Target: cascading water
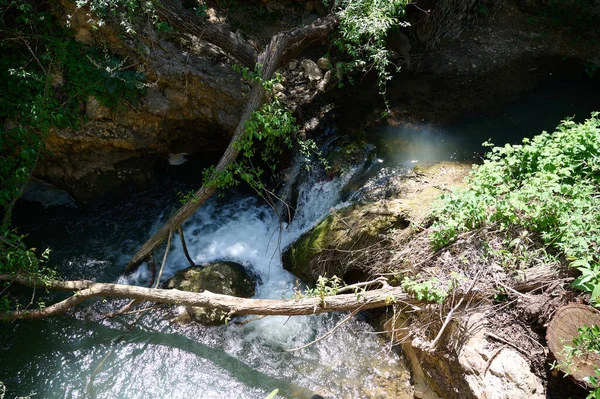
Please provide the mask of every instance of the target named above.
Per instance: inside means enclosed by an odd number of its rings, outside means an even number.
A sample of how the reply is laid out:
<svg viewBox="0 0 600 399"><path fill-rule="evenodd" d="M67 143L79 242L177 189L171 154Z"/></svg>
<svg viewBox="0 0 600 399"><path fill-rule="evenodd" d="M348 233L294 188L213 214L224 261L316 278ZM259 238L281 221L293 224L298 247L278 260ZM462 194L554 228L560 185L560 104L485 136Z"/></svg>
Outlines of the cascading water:
<svg viewBox="0 0 600 399"><path fill-rule="evenodd" d="M58 348L41 354L20 353L21 373L5 381L10 386L18 385L54 398L174 398L179 397L208 398L262 398L277 387L281 397L309 398L316 393L329 397L365 397L376 394L380 379L391 378L409 393L408 376L399 358L366 322L356 319L344 324L334 335L300 351L284 352L308 343L325 334L343 319L344 315L323 315L296 317L268 317L241 324L231 323L225 327L181 326L166 320L164 312L152 313L140 320L131 332L123 334L123 322L116 320L89 321L108 309L100 303L91 308L79 310L77 320L55 319L43 321L36 346ZM236 261L251 269L260 279L255 296L261 298L291 298L297 285L296 278L282 267L280 251L330 213L330 209L345 205L341 201L341 191L362 166L358 166L336 178L319 180L314 173L297 188L297 203L293 220L289 225L281 224L275 211L254 197L238 195L225 201L215 198L206 203L184 226L187 244L194 262L199 264L222 260ZM163 282L177 271L189 266L178 240L174 240L163 274ZM144 267L121 282L144 285L150 274ZM71 260L75 267L91 268L104 262L99 257ZM12 352L26 349L18 339L19 333L15 332L16 341L9 344ZM127 259L127 254L120 254L115 262L120 268ZM297 164L290 173L298 174Z"/></svg>
<svg viewBox="0 0 600 399"><path fill-rule="evenodd" d="M408 376L399 359L365 321L355 318L337 330L334 335L300 351L284 352L313 340L331 330L344 315L322 315L307 317L268 317L239 325L205 327L195 324L183 326L171 323L163 310L151 311L127 332L131 319L102 319L102 313L117 308L96 302L79 308L75 315L0 325L0 380L6 384L10 397L36 392L44 398L263 398L278 387L280 397L308 398L317 392L326 397L339 398L386 397L411 398ZM555 126L560 118L577 112L583 117L598 106L589 99L598 97L591 87L553 82L549 89L508 108L502 117L473 117L460 125L431 130L425 125L405 130L388 127L386 140L390 156L357 178L360 167L332 180L309 180L300 185L294 221L280 231L276 213L255 198L240 195L225 199L211 199L184 227L194 261L198 263L231 259L250 267L262 279L256 297L289 298L293 293L296 278L281 268L280 250L328 214L330 208L342 205L342 190L351 177L353 189L346 189L343 198L355 198L404 170L415 161L462 158L456 151L471 153L480 150L479 144L490 137L494 143L514 142ZM31 241L53 248L51 259L65 278L115 281L126 262L152 227L157 228L161 221L147 218L176 205L167 203L174 193L157 188L144 193L137 202L127 202L96 215L83 215L65 208L52 216L31 214L29 230ZM167 278L188 265L176 239L163 277ZM129 282L141 283L148 279L147 272L140 270ZM291 169L292 180L298 169Z"/></svg>

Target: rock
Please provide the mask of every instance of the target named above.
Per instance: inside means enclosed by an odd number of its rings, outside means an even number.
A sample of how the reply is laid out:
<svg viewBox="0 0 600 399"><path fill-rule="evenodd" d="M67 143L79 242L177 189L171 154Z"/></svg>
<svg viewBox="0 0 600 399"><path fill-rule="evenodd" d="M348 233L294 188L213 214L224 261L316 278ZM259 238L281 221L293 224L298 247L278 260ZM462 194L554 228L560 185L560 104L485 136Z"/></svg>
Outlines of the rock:
<svg viewBox="0 0 600 399"><path fill-rule="evenodd" d="M323 79L323 74L321 70L315 62L309 59L302 60L300 65L304 72L304 75L308 78L311 83Z"/></svg>
<svg viewBox="0 0 600 399"><path fill-rule="evenodd" d="M177 289L190 292L196 292L209 291L213 293L249 298L254 295L256 282L256 277L247 271L242 265L232 262L218 262L203 267L197 266L188 268L178 272L166 283L165 287L171 289ZM184 322L188 317L193 320L205 325L210 325L223 324L225 321L222 314L202 307L185 307L185 313L183 309L179 309L180 314L177 319Z"/></svg>
<svg viewBox="0 0 600 399"><path fill-rule="evenodd" d="M56 206L76 207L75 201L73 199L68 193L54 186L33 177L26 184L23 191L23 199L34 202L38 202L45 208Z"/></svg>
<svg viewBox="0 0 600 399"><path fill-rule="evenodd" d="M317 62L317 66L321 69L326 71L327 70L330 68L330 62L328 58L326 57L320 57Z"/></svg>
<svg viewBox="0 0 600 399"><path fill-rule="evenodd" d="M285 88L284 87L281 83L276 83L273 85L273 89L275 93L283 92Z"/></svg>
<svg viewBox="0 0 600 399"><path fill-rule="evenodd" d="M394 228L403 228L408 227L409 223L405 218L402 209L392 206L385 209L380 208L379 204L370 203L354 205L336 212L325 219L310 231L306 233L284 251L283 256L283 264L285 268L306 282L315 283L319 276L331 277L335 275L350 283L368 280L372 272L367 265L369 256L378 250L377 244L382 241L379 235L385 233ZM350 262L346 252L352 252L352 257Z"/></svg>
<svg viewBox="0 0 600 399"><path fill-rule="evenodd" d="M444 398L469 399L486 399L490 398L507 399L541 399L546 397L542 381L531 371L528 363L519 353L509 347L504 347L488 365L489 360L494 352L485 337L487 321L483 313L475 313L460 319L454 320L450 323L439 344L446 349L443 353L427 350L420 340L410 338L406 328L410 322L406 314L395 315L395 319L384 315L387 320L384 328L390 332L392 327L396 329L395 339L402 343L402 348L413 368L413 377L415 385L415 398L434 398L438 395ZM456 342L462 342L457 347Z"/></svg>
<svg viewBox="0 0 600 399"><path fill-rule="evenodd" d="M168 115L169 111L169 102L163 93L158 90L148 90L146 95L145 102L146 107L150 113L156 115L160 116L164 116Z"/></svg>
<svg viewBox="0 0 600 399"><path fill-rule="evenodd" d="M298 62L295 60L290 62L289 61L288 68L291 72L292 71L296 70L298 66Z"/></svg>
<svg viewBox="0 0 600 399"><path fill-rule="evenodd" d="M331 82L331 79L333 75L331 70L328 70L325 74L323 78L319 83L318 81L317 87L319 91L324 92L326 91L328 87Z"/></svg>
<svg viewBox="0 0 600 399"><path fill-rule="evenodd" d="M97 98L90 96L86 103L86 116L91 120L98 120L108 118L110 117L110 110L105 106L101 104Z"/></svg>

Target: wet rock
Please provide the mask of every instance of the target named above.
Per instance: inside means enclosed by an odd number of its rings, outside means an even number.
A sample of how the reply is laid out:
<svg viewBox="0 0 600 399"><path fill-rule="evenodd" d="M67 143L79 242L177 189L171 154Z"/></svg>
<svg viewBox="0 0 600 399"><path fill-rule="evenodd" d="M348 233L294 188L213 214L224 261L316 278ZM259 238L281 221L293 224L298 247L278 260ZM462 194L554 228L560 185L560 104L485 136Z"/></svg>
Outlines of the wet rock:
<svg viewBox="0 0 600 399"><path fill-rule="evenodd" d="M313 283L321 276L329 277L336 276L342 278L348 283L352 283L368 280L375 271L369 268L367 259L379 250L377 245L383 241L381 237L391 229L408 227L409 223L406 219L402 209L395 207L395 204L384 208L375 203L356 205L337 211L329 216L310 231L302 236L285 250L283 254L283 264L285 268L306 282Z"/></svg>
<svg viewBox="0 0 600 399"><path fill-rule="evenodd" d="M308 78L311 83L321 80L323 78L323 74L321 70L315 62L309 59L302 60L300 65L304 72L304 76Z"/></svg>
<svg viewBox="0 0 600 399"><path fill-rule="evenodd" d="M203 267L197 266L188 268L177 273L165 284L166 288L192 292L199 292L208 291L215 293L239 297L249 298L254 295L257 278L240 264L232 262L218 262ZM224 315L209 309L201 307L184 307L184 309L180 309L180 313L177 319L185 322L188 318L205 325L213 325L222 324L226 321Z"/></svg>

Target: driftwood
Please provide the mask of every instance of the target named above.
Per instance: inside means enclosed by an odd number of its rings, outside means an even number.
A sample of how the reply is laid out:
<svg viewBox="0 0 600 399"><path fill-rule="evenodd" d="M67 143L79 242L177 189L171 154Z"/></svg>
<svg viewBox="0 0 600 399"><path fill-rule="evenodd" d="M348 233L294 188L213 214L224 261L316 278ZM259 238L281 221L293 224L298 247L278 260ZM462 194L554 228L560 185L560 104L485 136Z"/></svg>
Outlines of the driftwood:
<svg viewBox="0 0 600 399"><path fill-rule="evenodd" d="M249 315L278 315L293 316L345 311L363 310L387 306L392 303L423 304L399 287L384 286L383 288L363 292L328 296L324 298L282 299L250 299L218 294L207 291L197 293L168 289L149 288L119 284L101 283L86 280L72 281L34 281L22 276L0 275L0 281L7 281L41 289L64 291L75 291L74 295L64 300L41 309L29 310L19 310L0 313L0 319L41 318L57 315L63 313L88 299L96 297L111 298L126 298L136 300L190 306L205 307L222 311L230 316ZM494 292L482 292L472 287L465 292L453 294L455 298L483 299L493 296ZM531 280L527 283L516 283L513 288L518 291L531 288ZM534 275L539 275L535 267L530 273Z"/></svg>
<svg viewBox="0 0 600 399"><path fill-rule="evenodd" d="M181 30L199 35L209 42L221 47L246 65L253 68L255 63L262 66L261 79L265 81L272 79L276 70L284 60L299 52L316 41L325 39L335 25L336 21L332 15L316 21L310 26L295 29L275 35L264 51L254 58L253 47L248 44L242 44L243 40L217 24L210 23L200 18L194 18L187 16L183 10L177 10L169 0L159 10L163 16ZM147 260L152 252L166 240L170 233L175 232L216 191L216 186L212 184L203 184L190 201L186 203L136 252L126 267L125 272L130 273L134 270L143 262ZM224 172L238 157L239 152L235 144L245 133L245 123L262 104L265 96L265 90L261 82L255 82L249 95L243 114L228 146L215 168L215 174Z"/></svg>

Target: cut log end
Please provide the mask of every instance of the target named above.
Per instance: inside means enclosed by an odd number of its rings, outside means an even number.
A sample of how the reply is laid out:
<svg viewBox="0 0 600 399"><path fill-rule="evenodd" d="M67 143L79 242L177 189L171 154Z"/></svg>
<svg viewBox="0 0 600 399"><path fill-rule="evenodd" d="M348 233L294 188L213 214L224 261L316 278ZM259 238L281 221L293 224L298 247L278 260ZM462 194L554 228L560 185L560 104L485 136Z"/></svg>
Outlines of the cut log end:
<svg viewBox="0 0 600 399"><path fill-rule="evenodd" d="M576 381L589 387L584 378L594 375L596 368L600 367L600 354L589 353L578 357L574 356L570 359L569 351L565 349L565 346L573 346L573 339L579 335L578 329L585 326L600 325L600 312L589 306L577 304L571 304L558 309L548 326L546 338L550 350L558 363L563 365L563 371L567 373Z"/></svg>

